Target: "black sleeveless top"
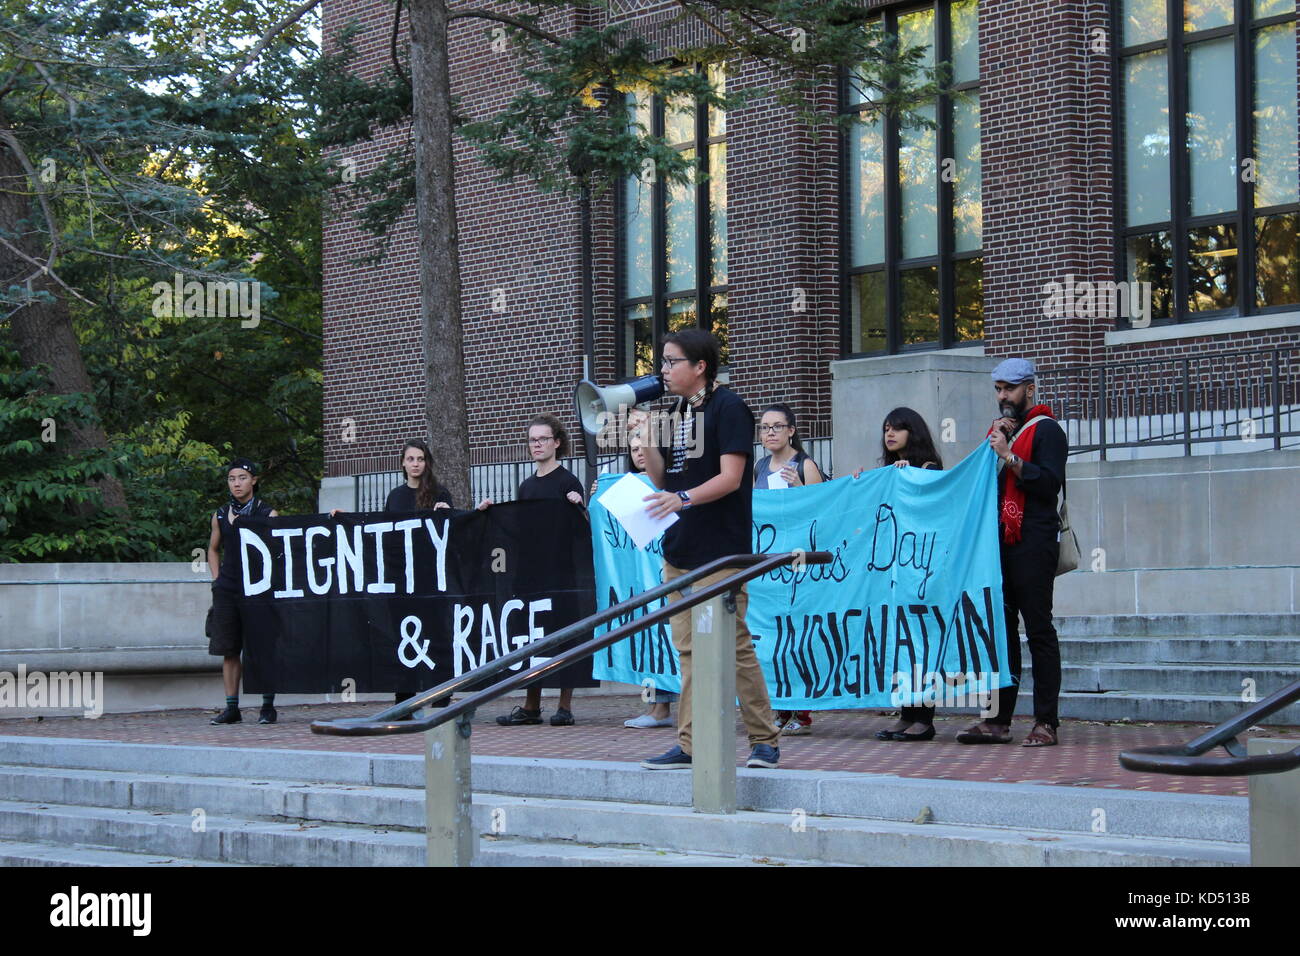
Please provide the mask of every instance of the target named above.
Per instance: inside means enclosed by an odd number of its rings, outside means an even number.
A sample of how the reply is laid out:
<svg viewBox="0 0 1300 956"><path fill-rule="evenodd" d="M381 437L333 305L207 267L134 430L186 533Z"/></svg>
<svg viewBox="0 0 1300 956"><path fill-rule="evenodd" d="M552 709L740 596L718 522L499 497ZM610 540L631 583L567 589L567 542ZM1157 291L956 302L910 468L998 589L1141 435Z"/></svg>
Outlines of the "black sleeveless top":
<svg viewBox="0 0 1300 956"><path fill-rule="evenodd" d="M230 520L230 507L227 503L214 513L221 538L221 558L218 576L212 586L229 591L237 591L240 586L240 572L238 556L237 536ZM247 517L268 517L274 509L259 498L256 505L248 515L239 515L235 523Z"/></svg>

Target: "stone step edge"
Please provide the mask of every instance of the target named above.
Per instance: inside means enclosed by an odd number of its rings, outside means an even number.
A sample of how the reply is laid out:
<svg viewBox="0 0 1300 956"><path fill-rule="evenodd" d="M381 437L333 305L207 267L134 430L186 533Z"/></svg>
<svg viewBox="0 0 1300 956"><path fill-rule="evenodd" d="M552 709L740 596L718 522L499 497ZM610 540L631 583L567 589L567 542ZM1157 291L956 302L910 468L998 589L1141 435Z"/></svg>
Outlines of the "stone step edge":
<svg viewBox="0 0 1300 956"><path fill-rule="evenodd" d="M1192 794L1161 795L1142 791L1091 790L1029 784L985 784L975 789L956 781L933 781L875 776L868 785L876 802L869 809L859 802L858 787L839 794L794 787L769 789L765 807L744 806L745 812L773 814L787 826L795 809L817 821L909 823L928 807L933 820L954 826L1020 830L1029 822L1032 829L1053 833L1090 833L1101 810L1113 836L1137 839L1184 839L1223 844L1244 844L1249 840L1247 798ZM368 798L423 805L423 790L405 786L304 784L276 780L257 792L269 795L260 814L232 809L232 800L202 800L222 818L353 824L353 818L325 817L330 799L346 802ZM2 794L7 802L149 812L192 813L194 807L148 801L135 803L135 784L179 792L187 782L202 788L229 788L242 795L250 788L248 779L210 776L136 775L125 781L119 772L38 768L0 768L0 784L15 776L63 782L71 778L97 783L130 783L129 805L63 801L15 800L16 793ZM590 796L503 793L477 787L472 797L475 807L488 812L505 807L527 807L542 802L572 812L620 807L625 812L691 812L689 775L660 773L654 779L634 778L664 789L674 799L658 802ZM419 829L423 823L391 823L403 814L389 810L387 822L356 823L361 826ZM1048 826L1043 817L1072 821L1070 826ZM917 783L957 784L953 787L908 786ZM338 807L335 814L353 813L348 807ZM814 801L792 802L812 795ZM422 810L413 815L422 822Z"/></svg>
<svg viewBox="0 0 1300 956"><path fill-rule="evenodd" d="M28 841L0 840L0 867L60 866L77 867L119 867L123 866L176 867L221 867L256 866L256 864L240 864L218 861L168 857L122 849Z"/></svg>
<svg viewBox="0 0 1300 956"><path fill-rule="evenodd" d="M1220 862L1248 860L1248 848L1212 841L1130 837L932 823L920 824L870 820L871 826L835 820L817 824L815 830L829 834L836 831L883 837L893 836L929 840L954 840L968 844L988 844L1016 848L1031 843L1057 844L1051 849L1133 856L1138 855L1201 861L1216 857ZM275 841L305 839L407 847L424 845L424 833L396 827L330 824L315 825L303 831L288 823L260 823L232 817L208 816L206 832L250 832L269 836ZM44 811L26 804L0 801L0 816L39 819L57 818L109 822L126 829L136 823L167 830L192 832L190 814L169 814L137 810L112 810L48 804ZM785 830L790 826L783 818L778 821L753 820L772 815L741 810L730 819L770 824ZM686 809L648 807L640 809L642 813L657 811L685 815L697 823L701 817ZM560 839L535 841L560 845L591 845L584 841ZM657 852L657 848L642 844L645 849Z"/></svg>

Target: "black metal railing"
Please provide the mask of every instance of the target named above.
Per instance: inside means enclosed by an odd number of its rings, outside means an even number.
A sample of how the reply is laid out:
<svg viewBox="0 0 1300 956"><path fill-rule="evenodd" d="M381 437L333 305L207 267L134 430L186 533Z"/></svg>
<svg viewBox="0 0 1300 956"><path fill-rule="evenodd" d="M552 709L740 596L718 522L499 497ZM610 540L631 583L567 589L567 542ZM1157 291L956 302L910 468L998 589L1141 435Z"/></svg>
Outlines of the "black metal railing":
<svg viewBox="0 0 1300 956"><path fill-rule="evenodd" d="M1285 772L1300 766L1300 746L1286 753L1248 755L1245 746L1237 739L1238 735L1264 718L1300 699L1300 679L1252 706L1236 717L1219 725L1201 736L1185 744L1140 748L1122 752L1118 760L1124 768L1134 771L1203 776L1230 776ZM1220 744L1228 752L1228 757L1203 756Z"/></svg>
<svg viewBox="0 0 1300 956"><path fill-rule="evenodd" d="M480 463L470 466L471 501L463 506L468 507L487 497L499 504L514 500L519 484L534 472L532 460L518 460ZM398 471L357 474L354 478L354 511L382 511L389 490L403 482L402 474ZM830 436L802 439L805 452L813 458L826 476L831 477L833 464L833 442ZM620 473L626 469L626 452L597 456L595 473ZM561 458L561 464L581 479L585 463L581 456ZM755 461L767 454L762 445L755 443Z"/></svg>
<svg viewBox="0 0 1300 956"><path fill-rule="evenodd" d="M698 604L735 589L750 580L789 563L815 565L831 563L832 556L826 552L793 552L764 555L737 555L721 558L625 600L467 673L366 718L348 718L313 722L310 729L319 735L362 736L417 733L431 730L552 672L586 658L611 645ZM406 720L414 712L490 678L530 658L563 645L616 618L630 614L706 576L731 567L737 569L734 574L683 596L681 600L653 611L561 653L532 668L513 675L418 720Z"/></svg>
<svg viewBox="0 0 1300 956"><path fill-rule="evenodd" d="M1240 442L1241 451L1300 447L1300 345L1161 359L1150 359L1043 370L1038 377L1038 396L1050 405L1067 432L1071 455L1096 452L1103 461L1111 449L1180 446L1183 457L1193 455L1195 447L1214 442Z"/></svg>

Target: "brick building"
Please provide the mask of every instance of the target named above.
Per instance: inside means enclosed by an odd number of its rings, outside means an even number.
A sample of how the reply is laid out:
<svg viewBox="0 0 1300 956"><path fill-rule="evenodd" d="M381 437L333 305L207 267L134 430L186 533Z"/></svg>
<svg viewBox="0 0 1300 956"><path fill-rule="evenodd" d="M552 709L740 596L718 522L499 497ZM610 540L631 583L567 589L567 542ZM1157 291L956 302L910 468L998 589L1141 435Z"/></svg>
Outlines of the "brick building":
<svg viewBox="0 0 1300 956"><path fill-rule="evenodd" d="M710 176L693 190L629 180L594 198L594 378L604 383L643 370L665 330L696 322L726 336L730 384L754 407L780 399L797 409L805 435L834 435L837 468L869 462L878 452L877 424L893 404L912 404L938 429L946 421L954 459L979 441L992 414L987 372L997 357L1021 353L1039 362L1043 391L1068 423L1076 461L1296 447L1300 377L1300 164L1297 160L1297 15L1294 0L951 0L920 4L871 2L884 29L953 67L953 92L926 106L935 129L868 122L874 109L854 76L821 90L820 104L864 119L851 133L816 135L770 99L721 116L639 102L646 124L707 163ZM576 199L542 193L524 180L500 185L462 141L455 146L471 450L476 463L526 458L520 423L535 409L557 410L571 422L571 391L582 372L581 233ZM415 236L409 215L378 268L351 264L369 245L348 219L336 215L325 224L325 501L349 503L354 475L393 470L400 441L423 431ZM517 83L510 55L493 51L489 25L459 18L452 21L452 83L467 112L481 116L505 105ZM327 44L355 19L360 73L374 75L388 63L393 6L379 0L330 0L323 9ZM707 36L672 3L621 0L607 14L668 50ZM379 161L406 131L388 131L348 153L362 171ZM758 65L736 61L717 71L718 82L743 86L767 79ZM553 15L550 30L574 29L577 14ZM1245 428L1258 443L1229 445Z"/></svg>

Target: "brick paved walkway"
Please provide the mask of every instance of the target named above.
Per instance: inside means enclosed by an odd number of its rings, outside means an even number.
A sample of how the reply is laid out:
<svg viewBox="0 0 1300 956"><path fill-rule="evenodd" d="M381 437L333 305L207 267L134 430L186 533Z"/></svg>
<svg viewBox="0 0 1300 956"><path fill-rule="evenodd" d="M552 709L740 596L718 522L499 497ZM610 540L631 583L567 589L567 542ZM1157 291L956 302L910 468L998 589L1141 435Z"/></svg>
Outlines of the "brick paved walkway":
<svg viewBox="0 0 1300 956"><path fill-rule="evenodd" d="M781 767L790 769L862 772L921 778L1050 784L1209 794L1246 795L1246 778L1190 777L1136 774L1119 767L1116 754L1132 747L1184 742L1205 731L1206 725L1172 724L1109 724L1067 720L1061 728L1061 747L1025 750L1017 744L1032 726L1028 719L1015 721L1015 745L966 747L955 743L954 735L973 721L968 717L939 717L935 741L913 744L878 742L872 733L892 722L892 716L880 711L838 711L815 714L814 734L781 740ZM366 716L382 708L372 703L318 705L280 708L279 724L257 726L255 708L244 708L245 724L213 727L207 722L214 711L183 710L125 715L107 715L97 720L55 717L0 720L0 735L67 737L137 743L282 748L332 751L422 753L420 735L366 738L314 735L307 726L315 719ZM594 696L575 699L576 726L555 728L548 725L500 728L493 719L517 701L506 700L474 718L473 753L479 755L634 761L663 752L676 742L673 729L636 730L622 727L623 720L641 712L642 704L636 696ZM1260 732L1260 736L1292 736L1300 745L1300 727ZM737 722L738 760L748 754L741 725ZM553 711L555 699L549 695L543 699L544 717Z"/></svg>

